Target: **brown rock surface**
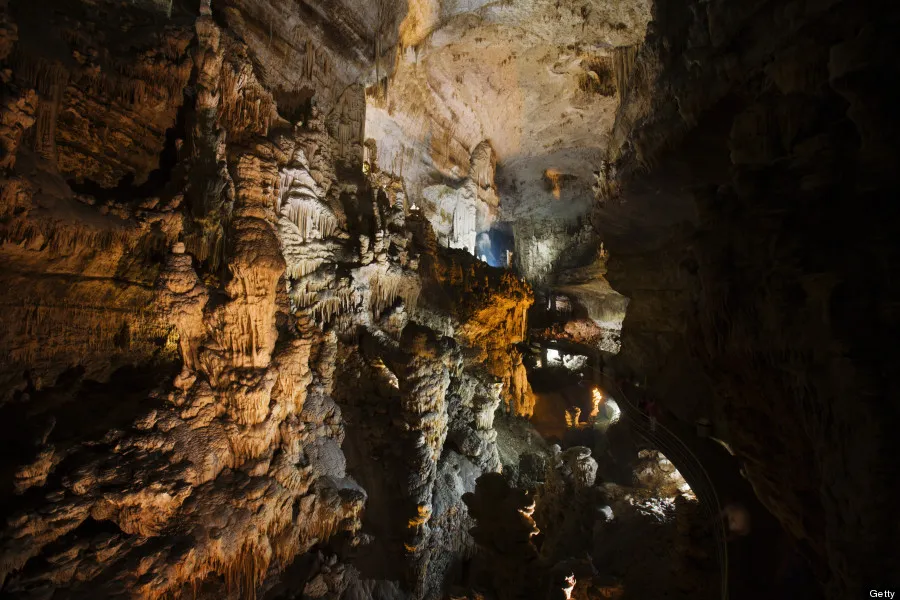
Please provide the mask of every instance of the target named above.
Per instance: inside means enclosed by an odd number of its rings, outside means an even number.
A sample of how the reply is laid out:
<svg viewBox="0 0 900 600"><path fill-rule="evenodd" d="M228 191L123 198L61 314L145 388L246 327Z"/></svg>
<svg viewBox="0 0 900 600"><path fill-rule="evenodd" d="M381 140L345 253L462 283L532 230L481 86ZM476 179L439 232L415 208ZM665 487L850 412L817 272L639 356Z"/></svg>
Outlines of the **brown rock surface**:
<svg viewBox="0 0 900 600"><path fill-rule="evenodd" d="M631 502L630 492L599 487L589 448L571 448L551 457L549 473L538 473L544 450L525 421L536 409L524 358L533 297L568 308L541 323L531 340L590 346L614 354L616 375L644 382L676 429L703 416L740 462L718 484L742 469L760 499L791 536L835 600L896 583L895 442L896 284L896 9L867 2L644 1L258 0L0 0L0 435L10 447L0 464L0 593L14 597L426 598L485 595L590 598L642 593L709 594L711 586L692 580L690 564L710 568L692 504ZM539 490L540 549L530 499L507 482ZM772 595L760 576L743 594ZM607 529L606 500L625 518ZM637 560L617 563L612 541Z"/></svg>

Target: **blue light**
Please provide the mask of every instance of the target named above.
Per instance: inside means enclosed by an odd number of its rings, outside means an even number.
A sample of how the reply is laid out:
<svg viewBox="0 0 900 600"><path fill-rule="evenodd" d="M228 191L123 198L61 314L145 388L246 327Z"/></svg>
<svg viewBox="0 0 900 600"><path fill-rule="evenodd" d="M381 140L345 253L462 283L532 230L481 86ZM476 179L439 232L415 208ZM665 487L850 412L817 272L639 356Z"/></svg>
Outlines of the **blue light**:
<svg viewBox="0 0 900 600"><path fill-rule="evenodd" d="M480 258L484 257L489 265L494 267L507 268L507 251L512 251L513 247L513 238L511 234L504 230L501 223L501 227L493 227L487 231L479 233L476 245L476 255Z"/></svg>

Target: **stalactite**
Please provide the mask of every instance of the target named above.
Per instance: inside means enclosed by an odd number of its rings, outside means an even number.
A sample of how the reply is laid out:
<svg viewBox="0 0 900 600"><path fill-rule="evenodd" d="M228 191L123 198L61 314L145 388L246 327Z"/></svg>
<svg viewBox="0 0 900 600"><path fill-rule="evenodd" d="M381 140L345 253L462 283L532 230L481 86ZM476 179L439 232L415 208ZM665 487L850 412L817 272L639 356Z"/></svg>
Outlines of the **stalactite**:
<svg viewBox="0 0 900 600"><path fill-rule="evenodd" d="M304 241L315 239L323 240L334 236L340 228L340 223L330 210L313 197L311 192L302 196L298 191L297 195L291 194L287 202L282 208L282 214L297 226L301 237Z"/></svg>
<svg viewBox="0 0 900 600"><path fill-rule="evenodd" d="M383 226L380 207L379 208L378 195L379 189L373 189L372 194L372 205L376 235L383 231Z"/></svg>
<svg viewBox="0 0 900 600"><path fill-rule="evenodd" d="M305 47L305 52L303 68L303 75L304 79L311 81L313 80L315 72L315 54L316 50L311 40L307 40Z"/></svg>
<svg viewBox="0 0 900 600"><path fill-rule="evenodd" d="M618 99L621 105L627 97L627 90L636 61L638 50L638 46L626 46L614 48L614 76Z"/></svg>
<svg viewBox="0 0 900 600"><path fill-rule="evenodd" d="M483 188L492 187L494 184L496 165L496 157L489 141L484 140L473 149L470 160L470 170L469 177L476 182L478 186Z"/></svg>
<svg viewBox="0 0 900 600"><path fill-rule="evenodd" d="M33 146L35 151L49 160L55 160L56 156L55 138L56 134L56 122L63 93L70 77L70 71L60 64L42 59L35 59L23 53L17 53L15 57L17 75L29 84L38 90L40 97L33 134Z"/></svg>

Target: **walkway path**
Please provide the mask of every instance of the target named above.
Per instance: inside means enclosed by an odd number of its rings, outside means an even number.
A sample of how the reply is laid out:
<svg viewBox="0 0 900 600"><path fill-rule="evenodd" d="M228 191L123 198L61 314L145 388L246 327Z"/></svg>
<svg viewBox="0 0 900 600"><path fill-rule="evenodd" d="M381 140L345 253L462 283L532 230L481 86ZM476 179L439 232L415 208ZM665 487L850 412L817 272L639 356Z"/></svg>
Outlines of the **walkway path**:
<svg viewBox="0 0 900 600"><path fill-rule="evenodd" d="M604 391L606 396L616 401L622 412L622 418L628 421L634 431L666 456L676 467L688 483L698 499L704 514L713 525L717 560L720 568L721 594L722 600L728 600L729 595L728 554L725 525L719 500L715 487L699 459L673 431L657 421L655 428L651 430L649 417L641 411L611 379L596 368L587 366L594 375L598 386Z"/></svg>

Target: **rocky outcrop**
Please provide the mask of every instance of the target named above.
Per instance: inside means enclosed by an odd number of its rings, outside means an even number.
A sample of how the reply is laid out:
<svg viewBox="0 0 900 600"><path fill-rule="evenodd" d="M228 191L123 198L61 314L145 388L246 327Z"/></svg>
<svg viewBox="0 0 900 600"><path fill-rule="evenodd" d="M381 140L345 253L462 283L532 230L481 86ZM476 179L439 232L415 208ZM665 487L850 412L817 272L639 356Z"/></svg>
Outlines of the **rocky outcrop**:
<svg viewBox="0 0 900 600"><path fill-rule="evenodd" d="M31 111L31 91L6 107L5 166L14 170L3 183L4 278L13 309L4 328L4 377L26 376L5 409L20 419L22 461L15 467L14 496L3 495L9 519L0 535L3 592L29 598L57 589L72 594L158 598L187 591L253 598L268 575L285 569L298 556L340 532L354 540L367 494L347 474L341 447L345 433L340 409L334 401L337 336L316 326L334 317L332 309L290 306L285 283L289 278L311 275L297 267L283 220L299 230L290 202L282 206L282 182L294 155L311 157L311 173L335 179L336 159L316 152L316 144L340 144L320 130L265 140L273 106L254 79L252 66L243 46L214 22L207 3L196 23L193 72L185 50L193 35L175 25L154 41L165 49L161 55L123 53L116 61L135 61L123 82L101 72L103 79L88 85L89 60L80 70L44 65L48 59L23 53L13 72L21 83L35 85L40 106ZM137 133L165 121L159 132L178 127L176 116L189 75L195 83L185 139L176 165L164 165L162 188L117 186L126 174L138 182L149 173L143 164L168 159L162 141L148 147L143 159L101 145L135 143ZM78 399L89 403L81 411L101 410L121 384L114 372L124 362L134 362L159 375L143 397L99 418L95 427L71 406ZM69 138L70 131L87 131L102 121L116 132L95 148L93 161L74 158L96 140L89 135ZM131 74L160 85L145 94L126 79ZM33 153L24 142L30 110L37 130ZM169 368L152 361L173 358L182 366L173 381ZM331 238L338 228L303 231L306 237ZM63 178L94 181L75 194ZM75 365L81 374L72 383L57 375ZM162 72L154 76L142 65L160 59ZM152 116L141 112L145 102L157 104ZM87 37L72 42L70 49L82 50ZM101 117L90 107L113 106ZM330 257L329 269L345 257ZM377 248L382 259L392 247Z"/></svg>
<svg viewBox="0 0 900 600"><path fill-rule="evenodd" d="M130 11L127 7L93 6L83 12L71 4L60 4L42 15L38 6L21 5L15 9L20 47L11 57L13 81L20 86L33 89L39 97L34 117L36 122L28 143L35 152L56 164L63 176L82 182L89 181L104 187L116 187L120 182L142 184L159 166L159 157L167 143L166 131L174 125L191 70L188 46L192 37L189 20L182 17L168 21L165 14L149 11ZM102 27L105 10L108 18L120 23L118 34ZM53 43L41 43L41 39L53 39Z"/></svg>
<svg viewBox="0 0 900 600"><path fill-rule="evenodd" d="M521 351L516 345L524 340L527 330L527 312L533 300L529 284L508 272L493 268L462 253L442 253L438 256L422 257L423 295L428 298L427 310L432 311L450 312L454 336L463 347L466 364L474 365L483 364L489 373L498 378L503 383L502 396L506 411L521 416L530 416L533 410L534 398L528 382ZM431 247L437 246L436 241L433 237L425 242Z"/></svg>
<svg viewBox="0 0 900 600"><path fill-rule="evenodd" d="M896 387L880 368L895 355L889 337L897 326L887 307L897 298L890 267L873 256L891 256L897 251L889 233L897 221L883 202L897 191L897 177L884 166L896 157L896 145L885 141L896 132L896 120L882 102L894 94L872 83L895 75L896 67L883 59L895 46L888 24L896 21L868 3L810 3L794 14L787 3L747 4L739 9L718 4L682 5L660 2L647 44L639 52L628 103L620 114L623 165L656 165L650 174L623 178L622 206L603 209L607 223L637 211L658 216L640 232L609 238L611 284L632 299L623 333L623 348L663 398L682 417L714 416L716 433L732 445L759 497L806 550L833 599L865 594L872 580L891 581L897 529L883 500L896 494L887 458L897 452L890 429ZM691 191L666 197L666 219L652 195L661 187Z"/></svg>
<svg viewBox="0 0 900 600"><path fill-rule="evenodd" d="M3 194L11 213L2 225L5 287L1 291L9 320L3 334L3 373L6 397L29 386L22 374L26 369L36 389L48 386L65 370L80 364L90 377L106 377L118 367L137 361L170 360L175 347L167 342L169 328L153 308L153 284L161 265L157 260L176 239L181 230L181 216L170 209L126 209L114 203L89 208L71 196L55 197L47 193L63 185L58 179L46 178L40 183L22 176L13 176L3 181Z"/></svg>
<svg viewBox="0 0 900 600"><path fill-rule="evenodd" d="M471 531L473 538L486 551L491 588L499 591L502 598L516 598L529 597L534 589L541 589L547 576L539 561L538 552L531 539L539 532L531 516L534 510L534 501L527 492L509 487L500 474L488 474L479 478L475 491L466 494L463 498L477 524Z"/></svg>
<svg viewBox="0 0 900 600"><path fill-rule="evenodd" d="M46 485L52 492L46 501L18 513L3 536L4 578L24 567L7 584L7 589L21 594L45 587L78 589L83 586L110 595L133 593L156 598L205 583L252 597L270 569L282 570L294 557L339 530L356 531L366 495L346 476L339 447L344 434L339 411L331 399L334 336L291 333L276 327L278 288L284 281L285 261L275 223L274 201L280 183L276 147L267 141L254 146L234 148L227 156L236 197L228 220L227 283L211 289L200 280L182 242L174 245L157 284L160 307L174 329L184 367L167 392L165 383L156 393L161 405L120 430L107 433L99 447L91 440L67 449L66 455L83 466ZM83 535L68 535L93 522L108 522L117 529L83 544ZM28 567L29 559L42 553L53 542L60 553L50 568ZM59 471L63 455L51 462ZM35 486L47 478L33 478ZM180 531L180 539L167 532Z"/></svg>
<svg viewBox="0 0 900 600"><path fill-rule="evenodd" d="M0 121L0 138L2 146L0 150L0 168L9 169L14 166L17 152L27 131L34 125L37 100L37 95L32 88L15 92L11 95L5 94ZM15 207L4 206L3 215L14 211Z"/></svg>

